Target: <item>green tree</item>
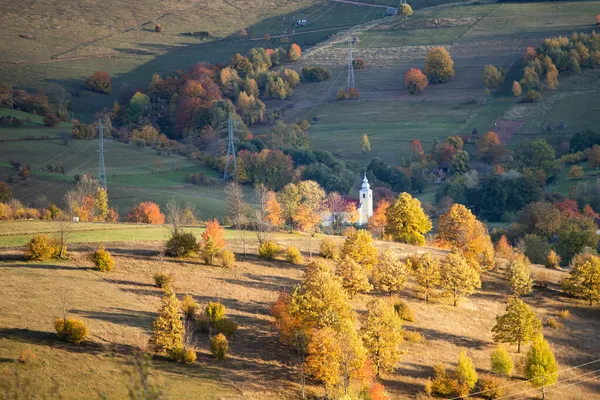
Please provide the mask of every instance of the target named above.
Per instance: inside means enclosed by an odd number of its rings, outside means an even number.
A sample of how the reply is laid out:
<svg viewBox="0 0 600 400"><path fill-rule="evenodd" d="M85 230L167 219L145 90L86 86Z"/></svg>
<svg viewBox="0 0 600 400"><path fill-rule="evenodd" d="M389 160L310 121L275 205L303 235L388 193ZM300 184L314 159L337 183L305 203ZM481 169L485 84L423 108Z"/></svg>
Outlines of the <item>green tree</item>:
<svg viewBox="0 0 600 400"><path fill-rule="evenodd" d="M583 253L575 256L571 262L571 269L569 273L569 277L566 278L560 283L564 290L571 295L582 298L589 302L590 306L596 301L600 301L600 256L589 253Z"/></svg>
<svg viewBox="0 0 600 400"><path fill-rule="evenodd" d="M460 298L474 293L476 288L481 288L480 274L467 260L460 251L456 250L447 255L441 265L441 285L445 293L451 296L453 301L453 305L456 307Z"/></svg>
<svg viewBox="0 0 600 400"><path fill-rule="evenodd" d="M597 229L593 219L583 216L575 216L568 218L564 218L558 231L558 239L556 245L556 250L563 260L570 260L576 254L580 252L586 247L596 248L599 238L596 233Z"/></svg>
<svg viewBox="0 0 600 400"><path fill-rule="evenodd" d="M408 271L405 263L401 261L392 249L387 249L380 258L373 275L374 286L379 290L387 292L391 295L392 293L402 291L406 285L408 280Z"/></svg>
<svg viewBox="0 0 600 400"><path fill-rule="evenodd" d="M167 290L164 295L161 301L161 307L157 318L153 323L153 330L152 335L149 341L149 347L156 353L163 354L165 353L170 356L175 352L183 348L183 337L184 329L183 324L179 310L179 302L176 297L174 292Z"/></svg>
<svg viewBox="0 0 600 400"><path fill-rule="evenodd" d="M350 258L360 264L370 272L371 272L373 268L378 262L378 251L373 242L373 239L369 231L365 230L358 230L348 237L346 239L343 244L341 254Z"/></svg>
<svg viewBox="0 0 600 400"><path fill-rule="evenodd" d="M437 47L430 50L426 58L425 65L425 72L430 82L437 83L443 83L451 80L455 76L454 63L448 51L443 47Z"/></svg>
<svg viewBox="0 0 600 400"><path fill-rule="evenodd" d="M501 85L504 80L505 75L502 69L498 70L495 66L491 65L485 65L483 72L483 80L485 87L490 89L495 88Z"/></svg>
<svg viewBox="0 0 600 400"><path fill-rule="evenodd" d="M542 334L538 334L533 341L533 343L527 354L525 369L525 376L533 386L540 387L549 385L557 382L558 376L558 365L551 348L548 343L544 338Z"/></svg>
<svg viewBox="0 0 600 400"><path fill-rule="evenodd" d="M527 205L523 210L519 219L519 224L523 226L525 232L538 234L546 238L548 238L555 234L559 229L561 225L561 215L559 210L550 203L542 202L535 202Z"/></svg>
<svg viewBox="0 0 600 400"><path fill-rule="evenodd" d="M449 163L450 167L450 172L454 174L464 174L470 170L469 157L468 153L464 150L460 150L453 156Z"/></svg>
<svg viewBox="0 0 600 400"><path fill-rule="evenodd" d="M352 299L356 293L368 293L374 288L369 282L369 280L367 272L363 266L355 261L346 255L337 265L337 273L342 279L342 285Z"/></svg>
<svg viewBox="0 0 600 400"><path fill-rule="evenodd" d="M510 355L507 349L503 345L499 345L494 351L491 355L490 359L492 372L505 377L510 377L512 373L514 368L514 364Z"/></svg>
<svg viewBox="0 0 600 400"><path fill-rule="evenodd" d="M505 314L496 317L496 325L492 328L493 338L494 342L517 344L519 354L520 352L521 344L531 340L542 331L542 324L533 311L529 306L516 296L512 296L509 300Z"/></svg>
<svg viewBox="0 0 600 400"><path fill-rule="evenodd" d="M432 223L421 207L421 203L418 199L414 198L408 193L404 192L399 195L394 203L386 209L386 218L385 233L395 241L411 244L416 244L421 245L425 244L425 234L432 229Z"/></svg>
<svg viewBox="0 0 600 400"><path fill-rule="evenodd" d="M396 368L402 353L399 347L403 339L401 326L402 322L391 305L383 300L379 299L375 299L367 304L367 314L362 326L361 331L364 345L367 350L375 368L376 375L379 377L383 371L392 373Z"/></svg>
<svg viewBox="0 0 600 400"><path fill-rule="evenodd" d="M144 113L147 111L150 106L150 100L148 96L140 92L136 92L132 98L127 106L127 116L129 121L134 122L139 122Z"/></svg>
<svg viewBox="0 0 600 400"><path fill-rule="evenodd" d="M462 350L460 353L459 358L455 372L457 381L458 381L459 391L464 392L461 394L468 394L468 392L474 388L477 382L478 378L477 374L473 365L472 359L468 357L465 350Z"/></svg>
<svg viewBox="0 0 600 400"><path fill-rule="evenodd" d="M533 281L530 275L529 265L530 265L529 259L522 254L516 254L508 263L505 273L505 277L512 289L515 295L526 295L532 292Z"/></svg>
<svg viewBox="0 0 600 400"><path fill-rule="evenodd" d="M426 303L428 304L430 297L437 295L441 282L441 267L439 261L428 252L420 256L413 256L408 259L407 266L414 276L419 291L420 291L424 294Z"/></svg>

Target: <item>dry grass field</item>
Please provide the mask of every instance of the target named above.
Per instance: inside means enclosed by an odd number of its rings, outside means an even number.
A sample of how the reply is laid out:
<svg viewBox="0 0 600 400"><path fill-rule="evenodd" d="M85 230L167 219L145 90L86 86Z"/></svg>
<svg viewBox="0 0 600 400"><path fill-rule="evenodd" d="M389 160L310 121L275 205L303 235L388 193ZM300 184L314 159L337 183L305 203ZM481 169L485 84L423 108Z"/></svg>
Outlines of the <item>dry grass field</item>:
<svg viewBox="0 0 600 400"><path fill-rule="evenodd" d="M91 269L83 254L95 248L93 243L72 244L72 260L64 262L31 263L23 261L21 248L10 248L0 251L0 280L4 283L0 295L0 375L15 368L35 375L43 385L50 385L50 377L55 378L68 398L92 398L102 391L110 398L124 398L129 380L123 373L132 350L147 342L162 292L153 286L152 274L162 270L173 272L175 289L179 297L189 293L202 305L214 299L227 306L228 315L241 327L231 341L231 357L223 362L210 359L207 335L198 334L199 360L193 365L182 365L155 358L154 367L159 381L164 382L169 398L228 399L269 399L298 398L299 386L287 350L280 345L270 323L269 310L281 289L289 290L301 279L304 267L291 265L282 261L263 261L256 256L256 243L251 240L245 257L237 232L228 232L230 247L237 253L238 261L232 270L202 264L195 260L157 259L164 242L154 241L139 243L113 242L108 229L102 240L115 258L116 268L112 273L100 273ZM460 349L465 349L473 359L478 372L490 371L489 354L494 347L490 331L495 322L495 316L503 311L508 292L500 270L485 274L483 288L470 298L462 300L455 309L444 298L427 305L409 288L399 296L414 310L415 321L404 325L404 329L421 333L426 338L423 343L404 342L406 352L395 374L384 376L383 382L394 399L412 399L422 392L425 379L432 374L432 366L440 361L454 367ZM568 309L572 316L561 329L544 328L544 333L554 349L561 370L599 358L600 339L596 333L600 328L600 309L563 297L555 284L566 273L533 266L533 274L547 273L548 289L536 289L526 300L543 321L560 309ZM64 344L56 340L52 327L52 320L60 314L59 291L68 287L70 313L85 320L91 331L90 341L78 346ZM562 385L578 381L572 380L547 389L547 399L566 399L597 398L600 386L596 379L561 390ZM511 399L537 397L520 372L508 383L507 394L515 394ZM281 234L275 239L282 244L296 244L307 256L309 241L305 236ZM378 243L379 247L392 247L401 255L431 250L442 256L442 251L388 243ZM36 361L30 365L15 365L14 361L26 347L36 352ZM559 374L560 381L600 368L593 364L581 369L575 369ZM364 312L367 300L375 295L356 296L352 303L360 315ZM309 392L323 394L319 386L310 384ZM512 350L515 361L523 358Z"/></svg>

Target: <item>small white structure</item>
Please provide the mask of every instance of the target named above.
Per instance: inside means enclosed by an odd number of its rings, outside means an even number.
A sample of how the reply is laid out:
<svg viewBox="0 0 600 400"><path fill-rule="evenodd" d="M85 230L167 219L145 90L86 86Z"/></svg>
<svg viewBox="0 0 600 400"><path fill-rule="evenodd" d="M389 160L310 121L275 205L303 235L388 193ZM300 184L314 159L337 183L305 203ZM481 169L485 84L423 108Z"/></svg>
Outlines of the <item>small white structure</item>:
<svg viewBox="0 0 600 400"><path fill-rule="evenodd" d="M306 26L307 24L307 20L303 19L301 19L296 21L296 26Z"/></svg>
<svg viewBox="0 0 600 400"><path fill-rule="evenodd" d="M79 222L79 218L78 216L74 216L72 219L73 222Z"/></svg>
<svg viewBox="0 0 600 400"><path fill-rule="evenodd" d="M368 219L373 215L373 194L368 181L365 173L361 188L359 192L359 204L358 209L359 217L358 222L360 225L364 225L368 223Z"/></svg>

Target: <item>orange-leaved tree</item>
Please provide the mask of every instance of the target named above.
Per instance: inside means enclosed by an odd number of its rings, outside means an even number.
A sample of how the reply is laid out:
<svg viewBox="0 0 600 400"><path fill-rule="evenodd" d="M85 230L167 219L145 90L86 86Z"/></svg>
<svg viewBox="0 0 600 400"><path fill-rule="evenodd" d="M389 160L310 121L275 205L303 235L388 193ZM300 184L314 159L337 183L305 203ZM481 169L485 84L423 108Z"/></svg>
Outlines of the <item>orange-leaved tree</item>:
<svg viewBox="0 0 600 400"><path fill-rule="evenodd" d="M165 219L165 215L160 212L160 208L156 203L150 202L141 202L129 212L127 218L129 222L145 223L150 224L164 224Z"/></svg>
<svg viewBox="0 0 600 400"><path fill-rule="evenodd" d="M387 222L386 212L388 207L390 206L390 202L386 199L380 200L375 209L372 216L368 221L368 228L373 234L378 236L382 238L384 237L384 232L385 226Z"/></svg>
<svg viewBox="0 0 600 400"><path fill-rule="evenodd" d="M267 199L265 207L266 214L266 218L271 225L278 228L284 224L284 220L281 206L277 200L274 191L269 191L267 195Z"/></svg>
<svg viewBox="0 0 600 400"><path fill-rule="evenodd" d="M217 248L222 249L226 246L226 242L224 238L224 229L219 223L217 219L214 219L207 222L205 231L202 234L202 239L205 243L210 237Z"/></svg>
<svg viewBox="0 0 600 400"><path fill-rule="evenodd" d="M503 156L506 151L498 136L495 132L489 131L480 139L477 145L480 156L487 162L491 163L495 163L499 158Z"/></svg>
<svg viewBox="0 0 600 400"><path fill-rule="evenodd" d="M297 61L301 58L301 54L302 54L300 46L294 43L295 44L292 44L288 53L288 59L291 61Z"/></svg>
<svg viewBox="0 0 600 400"><path fill-rule="evenodd" d="M411 68L405 75L404 83L410 94L418 93L422 92L428 85L428 81L427 78L420 69L416 68Z"/></svg>

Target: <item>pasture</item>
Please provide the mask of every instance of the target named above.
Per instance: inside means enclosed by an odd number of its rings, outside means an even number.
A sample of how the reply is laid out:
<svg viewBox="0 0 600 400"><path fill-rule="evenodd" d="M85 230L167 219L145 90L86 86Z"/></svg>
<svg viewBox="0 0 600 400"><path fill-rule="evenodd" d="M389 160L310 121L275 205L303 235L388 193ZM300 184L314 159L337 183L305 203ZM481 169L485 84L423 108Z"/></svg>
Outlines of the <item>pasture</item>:
<svg viewBox="0 0 600 400"><path fill-rule="evenodd" d="M129 382L125 370L133 349L145 346L162 292L153 286L152 274L160 270L173 272L175 289L180 297L189 293L203 306L209 301L218 300L227 306L229 316L241 327L230 342L231 356L222 362L210 359L207 335L198 335L199 358L195 364L183 365L154 358L155 379L164 384L169 398L232 399L277 399L297 398L300 389L298 376L292 366L288 351L280 345L270 323L269 309L282 289L289 290L301 279L304 267L279 260L265 261L256 257L256 242L251 239L245 256L237 232L227 231L229 247L237 253L238 262L232 270L202 264L196 260L161 259L157 256L164 244L163 240L132 242L118 236L118 232L135 229L129 225L107 225L86 243L73 243L70 248L72 259L62 262L24 262L20 246L0 250L0 278L5 284L0 300L6 311L0 314L0 373L6 373L16 367L23 373L35 373L40 385L49 386L51 377L55 379L66 397L93 398L104 392L109 398L124 398ZM495 322L495 315L503 312L508 293L501 269L485 274L483 288L454 308L442 297L429 304L419 298L411 284L400 296L414 311L416 321L404 323L404 330L421 333L426 340L420 343L404 342L403 347L406 351L395 373L384 375L382 380L393 399L410 399L422 392L425 379L433 374L432 365L442 361L452 369L461 349L467 349L479 373L489 371L489 355L494 347L490 331ZM531 296L524 298L543 321L560 309L568 309L572 316L561 329L544 328L544 334L551 344L562 370L597 359L599 319L598 306L591 308L581 302L563 297L557 289L557 283L566 273L532 266L534 277L546 273L549 284L547 289L536 288ZM91 339L82 345L67 345L58 341L53 333L52 320L61 314L59 292L69 286L69 313L84 320L90 328ZM569 379L599 368L593 364L583 368L565 371L559 375L560 384L546 389L546 399L568 399L592 398L598 391L598 383L592 380L561 390ZM84 255L96 247L95 242L104 242L116 260L116 269L110 273L100 273L91 269ZM505 394L525 393L527 399L539 394L517 372ZM308 257L308 238L301 235L278 234L274 239L283 245L295 244ZM8 229L15 232L52 231L51 223L14 222ZM402 257L415 252L431 251L440 254L439 250L379 242L378 247L393 247ZM26 347L36 352L36 359L32 364L16 366L12 363ZM357 296L351 301L359 314L364 314L366 301L378 294ZM322 394L322 388L309 382L308 394ZM518 366L524 356L511 347L511 354Z"/></svg>
<svg viewBox="0 0 600 400"><path fill-rule="evenodd" d="M437 8L418 11L410 18L377 21L352 31L359 41L354 47L354 58L363 57L367 63L367 69L355 71L355 85L362 95L359 101L335 102L335 92L346 85L347 34L341 34L310 50L301 63L309 65L326 65L332 69L332 78L329 82L299 86L293 101L284 102L288 108L286 118L292 120L299 118L316 119L311 130L314 147L329 149L342 158L361 162L364 166L376 156L396 165L409 154L409 142L419 138L428 150L434 140L440 140L449 135L466 135L476 128L481 132L494 129L498 120L517 120L523 122L510 146L528 138L544 135L554 144L585 128L593 128L600 123L599 105L596 100L600 86L600 71L584 70L580 75L560 73L558 89L554 92L542 91L543 100L533 104L519 104L509 91L513 79L519 79L522 55L527 46L538 46L545 37L570 34L575 31L590 32L593 28L593 17L600 9L599 2L550 2L546 3L489 3ZM404 73L412 67L423 68L426 52L435 45L448 48L455 62L456 78L448 83L429 86L423 94L409 95L403 84ZM481 76L485 64L493 64L508 71L507 79L502 87L486 96ZM367 133L371 139L372 153L362 154L359 141L363 133ZM562 131L547 132L542 129L551 121L556 126L563 120L567 127Z"/></svg>

